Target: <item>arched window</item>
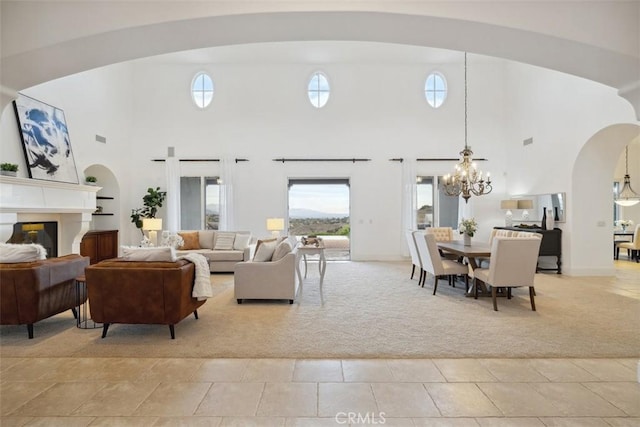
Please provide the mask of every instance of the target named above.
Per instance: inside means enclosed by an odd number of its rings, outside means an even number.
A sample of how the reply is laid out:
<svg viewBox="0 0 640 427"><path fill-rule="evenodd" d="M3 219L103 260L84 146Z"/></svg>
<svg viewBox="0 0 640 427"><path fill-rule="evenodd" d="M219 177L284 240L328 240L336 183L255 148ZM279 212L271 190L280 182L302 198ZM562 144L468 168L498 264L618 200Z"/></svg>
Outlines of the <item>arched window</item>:
<svg viewBox="0 0 640 427"><path fill-rule="evenodd" d="M212 78L207 73L201 72L196 75L193 80L191 86L191 90L192 98L197 107L204 110L212 101L214 90L214 86Z"/></svg>
<svg viewBox="0 0 640 427"><path fill-rule="evenodd" d="M437 72L432 72L427 78L425 84L425 96L427 101L431 107L435 108L439 108L444 102L447 96L447 86L446 81L443 75Z"/></svg>
<svg viewBox="0 0 640 427"><path fill-rule="evenodd" d="M308 84L308 96L311 103L314 107L319 108L324 107L327 102L329 98L330 92L330 88L328 80L325 74L319 72L315 72L312 76Z"/></svg>

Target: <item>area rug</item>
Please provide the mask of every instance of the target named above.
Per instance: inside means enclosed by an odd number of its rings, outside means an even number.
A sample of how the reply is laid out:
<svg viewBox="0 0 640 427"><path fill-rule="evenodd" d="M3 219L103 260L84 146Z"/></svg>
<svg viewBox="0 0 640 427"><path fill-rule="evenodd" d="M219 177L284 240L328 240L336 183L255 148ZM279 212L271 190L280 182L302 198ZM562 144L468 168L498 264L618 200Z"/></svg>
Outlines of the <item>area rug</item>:
<svg viewBox="0 0 640 427"><path fill-rule="evenodd" d="M112 325L105 340L101 338L101 329L77 329L70 311L36 323L34 340L28 340L25 326L0 326L0 357L90 357L299 358L375 358L580 357L640 357L640 270L634 267L609 278L598 277L580 278L554 274L538 274L536 281L536 311L531 311L527 289L515 289L513 299L499 298L497 312L493 311L490 298L473 299L464 296L463 284L458 283L455 288L440 280L436 296L432 295L434 278L429 278L424 288L418 287L417 278L410 280L411 264L404 262L335 262L328 265L321 294L317 266L310 264L309 274L296 301L291 305L286 301L248 301L238 306L233 293L233 274L212 274L211 279L215 294L199 310L199 321L191 316L176 325L176 339L171 341L167 325Z"/></svg>

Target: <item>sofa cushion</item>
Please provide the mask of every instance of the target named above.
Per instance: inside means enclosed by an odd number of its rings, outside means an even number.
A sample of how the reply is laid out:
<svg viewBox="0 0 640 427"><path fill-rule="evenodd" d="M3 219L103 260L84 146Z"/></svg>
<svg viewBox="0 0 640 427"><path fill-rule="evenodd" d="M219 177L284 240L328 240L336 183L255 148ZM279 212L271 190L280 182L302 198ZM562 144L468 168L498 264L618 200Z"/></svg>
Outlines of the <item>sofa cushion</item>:
<svg viewBox="0 0 640 427"><path fill-rule="evenodd" d="M282 240L276 247L271 260L276 261L284 257L284 256L292 251L291 243L287 240Z"/></svg>
<svg viewBox="0 0 640 427"><path fill-rule="evenodd" d="M184 250L200 249L199 238L199 232L185 232L177 233L184 239L184 244L177 249Z"/></svg>
<svg viewBox="0 0 640 427"><path fill-rule="evenodd" d="M199 233L199 240L200 248L209 249L213 249L214 247L214 242L216 231L214 230L200 230Z"/></svg>
<svg viewBox="0 0 640 427"><path fill-rule="evenodd" d="M231 261L242 262L244 259L244 251L228 250L216 250L207 252L202 254L210 261Z"/></svg>
<svg viewBox="0 0 640 427"><path fill-rule="evenodd" d="M0 246L0 263L10 263L29 262L46 259L46 250L42 245L36 244L14 244L2 243Z"/></svg>
<svg viewBox="0 0 640 427"><path fill-rule="evenodd" d="M235 233L231 232L217 232L216 235L214 250L233 250L234 243L235 237Z"/></svg>
<svg viewBox="0 0 640 427"><path fill-rule="evenodd" d="M254 257L252 261L261 262L266 262L271 261L274 252L277 245L277 239L270 239L266 240L258 240Z"/></svg>
<svg viewBox="0 0 640 427"><path fill-rule="evenodd" d="M233 245L233 249L236 250L243 250L248 247L249 243L251 239L251 234L249 233L236 233Z"/></svg>
<svg viewBox="0 0 640 427"><path fill-rule="evenodd" d="M176 262L176 254L174 249L170 247L132 247L122 246L123 259L127 261L148 261L171 262Z"/></svg>

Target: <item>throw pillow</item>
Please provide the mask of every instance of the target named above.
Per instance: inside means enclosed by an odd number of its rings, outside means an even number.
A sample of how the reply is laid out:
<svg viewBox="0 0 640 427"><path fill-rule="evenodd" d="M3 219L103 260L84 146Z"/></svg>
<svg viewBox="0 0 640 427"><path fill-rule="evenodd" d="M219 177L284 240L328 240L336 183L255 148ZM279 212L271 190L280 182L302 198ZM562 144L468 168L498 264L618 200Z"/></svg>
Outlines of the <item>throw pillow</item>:
<svg viewBox="0 0 640 427"><path fill-rule="evenodd" d="M255 253L253 261L258 262L266 262L271 261L274 252L277 244L277 239L270 239L268 240L259 240L257 244Z"/></svg>
<svg viewBox="0 0 640 427"><path fill-rule="evenodd" d="M46 259L46 250L42 245L36 244L14 244L2 243L0 246L0 263L12 263L29 262Z"/></svg>
<svg viewBox="0 0 640 427"><path fill-rule="evenodd" d="M176 262L176 254L174 248L170 247L132 247L122 246L123 259L127 261L146 261L169 262Z"/></svg>
<svg viewBox="0 0 640 427"><path fill-rule="evenodd" d="M251 238L251 234L241 234L237 233L234 240L233 247L234 250L244 250L248 245Z"/></svg>
<svg viewBox="0 0 640 427"><path fill-rule="evenodd" d="M276 261L282 258L287 254L291 252L292 250L291 246L288 240L284 240L277 245L272 257L271 261Z"/></svg>
<svg viewBox="0 0 640 427"><path fill-rule="evenodd" d="M198 232L190 232L186 233L177 233L183 238L184 244L177 249L181 250L185 250L200 249L198 234Z"/></svg>
<svg viewBox="0 0 640 427"><path fill-rule="evenodd" d="M214 250L232 250L234 245L235 233L231 232L216 232L216 239L215 243Z"/></svg>

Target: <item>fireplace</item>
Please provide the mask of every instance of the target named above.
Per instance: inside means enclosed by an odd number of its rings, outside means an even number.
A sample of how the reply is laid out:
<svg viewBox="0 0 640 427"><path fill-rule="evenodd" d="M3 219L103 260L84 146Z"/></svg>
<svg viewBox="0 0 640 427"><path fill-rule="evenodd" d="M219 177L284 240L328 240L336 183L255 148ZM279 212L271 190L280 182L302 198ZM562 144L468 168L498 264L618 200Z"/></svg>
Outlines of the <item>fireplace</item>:
<svg viewBox="0 0 640 427"><path fill-rule="evenodd" d="M23 244L29 244L34 243L42 245L47 250L47 258L53 258L58 256L58 223L55 221L47 221L45 222L19 222L13 225L13 232L8 243Z"/></svg>
<svg viewBox="0 0 640 427"><path fill-rule="evenodd" d="M16 233L14 227L17 223L30 224L41 224L55 222L58 230L53 234L57 238L57 243L51 243L52 247L50 254L54 253L59 256L75 253L80 253L80 243L83 236L90 228L93 213L96 209L96 194L101 187L5 176L0 176L0 241L5 242L13 238ZM40 239L39 226L33 226L24 231Z"/></svg>

